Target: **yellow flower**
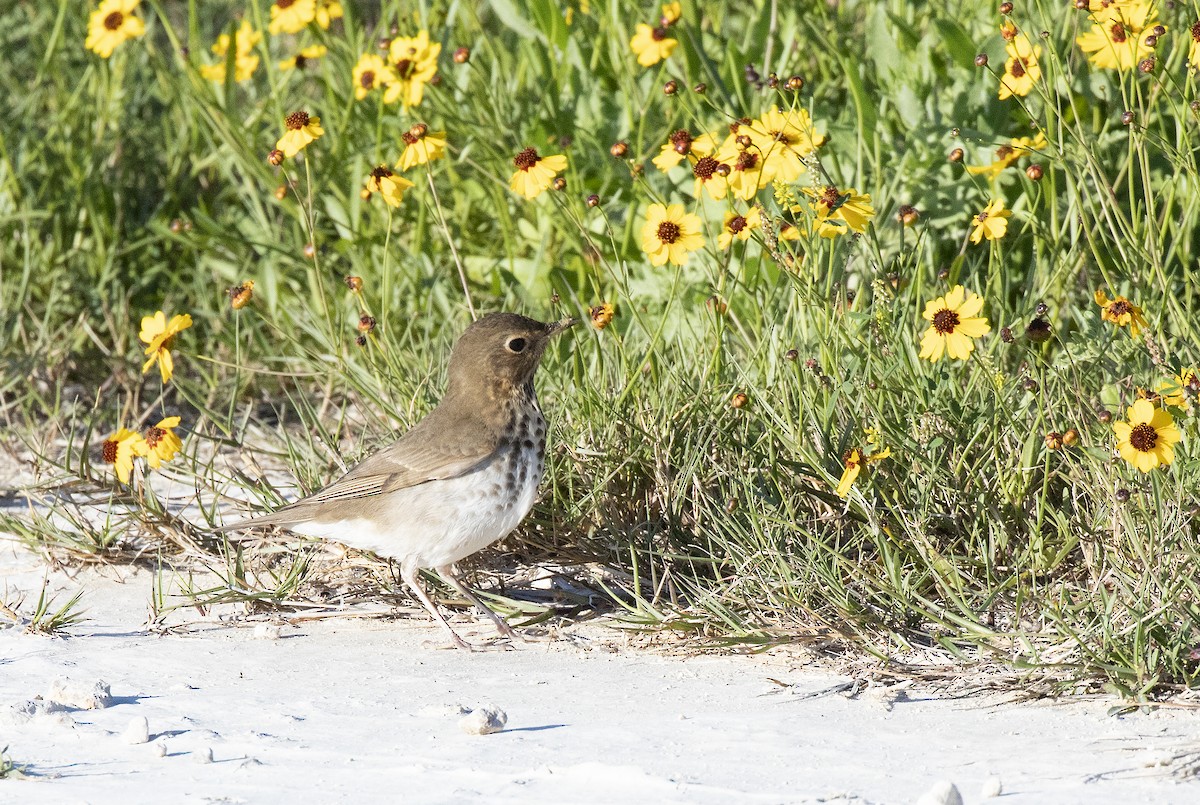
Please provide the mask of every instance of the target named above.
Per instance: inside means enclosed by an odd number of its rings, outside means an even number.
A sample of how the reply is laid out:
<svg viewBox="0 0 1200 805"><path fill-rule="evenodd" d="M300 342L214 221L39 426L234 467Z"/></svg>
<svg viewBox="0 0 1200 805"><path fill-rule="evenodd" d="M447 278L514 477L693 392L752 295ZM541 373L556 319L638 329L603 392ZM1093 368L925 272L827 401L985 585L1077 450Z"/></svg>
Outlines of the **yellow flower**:
<svg viewBox="0 0 1200 805"><path fill-rule="evenodd" d="M808 188L801 189L806 195L817 198L813 205L818 225L818 233L821 237L832 238L850 231L863 233L870 220L875 214L869 194L858 194L856 188L849 188L844 191L834 186L826 186L820 189Z"/></svg>
<svg viewBox="0 0 1200 805"><path fill-rule="evenodd" d="M284 71L295 69L303 69L308 62L323 57L327 52L327 48L322 45L314 45L302 49L292 58L279 62L279 70Z"/></svg>
<svg viewBox="0 0 1200 805"><path fill-rule="evenodd" d="M412 182L400 176L396 175L387 166L381 165L372 170L367 180L367 188L372 192L379 193L388 205L394 207L400 207L404 191L414 186Z"/></svg>
<svg viewBox="0 0 1200 805"><path fill-rule="evenodd" d="M981 212L972 219L974 228L970 236L970 241L974 244L978 244L985 238L989 240L996 240L1005 236L1012 211L1004 208L1004 201L1000 199L995 199Z"/></svg>
<svg viewBox="0 0 1200 805"><path fill-rule="evenodd" d="M651 204L647 212L647 219L642 230L642 249L649 257L652 265L660 266L668 262L681 266L687 262L689 253L703 247L700 218L692 213L685 213L683 206L676 204L669 205Z"/></svg>
<svg viewBox="0 0 1200 805"><path fill-rule="evenodd" d="M678 43L677 40L667 37L667 28L663 26L654 27L640 22L635 29L635 34L630 41L630 47L637 57L638 63L645 67L651 66L669 57Z"/></svg>
<svg viewBox="0 0 1200 805"><path fill-rule="evenodd" d="M695 159L692 166L695 179L694 196L699 199L703 188L714 200L723 200L727 194L729 187L727 175L730 171L728 166L724 165L713 155L706 155ZM692 150L695 151L695 143Z"/></svg>
<svg viewBox="0 0 1200 805"><path fill-rule="evenodd" d="M153 316L143 317L139 334L139 339L148 345L144 351L145 356L149 356L142 369L144 375L157 361L159 365L163 383L170 382L173 372L173 360L170 352L175 336L192 325L192 320L189 314L176 315L172 317L169 323L161 310Z"/></svg>
<svg viewBox="0 0 1200 805"><path fill-rule="evenodd" d="M757 207L752 207L744 215L731 211L725 213L722 230L718 238L718 246L722 249L728 249L734 239L744 241L749 239L754 229L758 229L761 225L761 216Z"/></svg>
<svg viewBox="0 0 1200 805"><path fill-rule="evenodd" d="M397 167L403 170L407 170L418 165L425 164L444 155L445 148L447 144L445 132L430 132L425 124L420 123L413 126L402 135L405 147ZM565 156L563 165L565 169Z"/></svg>
<svg viewBox="0 0 1200 805"><path fill-rule="evenodd" d="M716 158L719 163L729 166L729 172L726 180L729 190L736 199L751 200L764 184L763 169L763 161L759 150L752 145L747 148L737 142L737 137L731 134L717 151Z"/></svg>
<svg viewBox="0 0 1200 805"><path fill-rule="evenodd" d="M1118 441L1117 448L1122 458L1143 473L1162 465L1171 464L1174 458L1174 445L1181 440L1181 433L1175 426L1171 415L1148 400L1140 398L1128 409L1127 420L1113 423L1113 428Z"/></svg>
<svg viewBox="0 0 1200 805"><path fill-rule="evenodd" d="M183 446L180 439L172 430L180 425L180 416L166 417L145 432L144 440L145 450L139 454L145 456L150 467L155 469L159 468L162 462L168 461L176 455Z"/></svg>
<svg viewBox="0 0 1200 805"><path fill-rule="evenodd" d="M139 4L140 0L102 0L98 8L90 14L88 32L85 42L86 48L105 58L109 58L116 47L129 39L143 36L145 32L144 22L138 17L132 14Z"/></svg>
<svg viewBox="0 0 1200 805"><path fill-rule="evenodd" d="M1195 368L1182 368L1178 375L1173 375L1167 380L1162 382L1156 387L1156 391L1161 397L1163 403L1181 409L1191 410L1191 397L1195 397L1200 388L1200 376Z"/></svg>
<svg viewBox="0 0 1200 805"><path fill-rule="evenodd" d="M865 456L857 449L852 449L843 456L844 470L835 491L840 498L845 499L848 495L852 486L861 472L864 465L883 460L890 456L890 449L886 448L878 452Z"/></svg>
<svg viewBox="0 0 1200 805"><path fill-rule="evenodd" d="M605 329L611 322L615 315L615 306L611 303L602 303L590 308L589 314L592 325L599 330Z"/></svg>
<svg viewBox="0 0 1200 805"><path fill-rule="evenodd" d="M652 162L659 170L665 173L678 165L689 156L698 158L712 154L715 149L715 139L710 133L694 139L687 130L680 129L671 133L667 142L661 147L659 155L653 158Z"/></svg>
<svg viewBox="0 0 1200 805"><path fill-rule="evenodd" d="M998 99L1003 100L1013 96L1027 96L1042 75L1038 61L1041 51L1041 46L1032 45L1024 34L1017 34L1005 47L1007 55L1005 72L1001 79Z"/></svg>
<svg viewBox="0 0 1200 805"><path fill-rule="evenodd" d="M405 108L419 105L423 98L424 87L437 72L437 58L441 50L441 43L430 43L427 31L420 31L415 38L398 37L392 41L389 52L393 76L393 80L388 85L384 95L384 101L390 104L399 99Z"/></svg>
<svg viewBox="0 0 1200 805"><path fill-rule="evenodd" d="M825 142L826 138L815 132L812 120L804 109L781 111L777 108L772 108L759 119L752 121L749 126L739 127L739 131L746 131L762 155L763 163L762 174L765 181L780 180L786 182L793 182L808 169L803 160Z"/></svg>
<svg viewBox="0 0 1200 805"><path fill-rule="evenodd" d="M996 160L987 166L970 166L966 168L967 172L974 175L984 175L993 180L1004 170L1013 164L1021 157L1035 151L1043 150L1048 144L1044 133L1038 132L1033 138L1023 137L1011 139L1008 144L1000 146L996 151Z"/></svg>
<svg viewBox="0 0 1200 805"><path fill-rule="evenodd" d="M1190 29L1190 37L1188 56L1188 63L1193 67L1200 68L1200 22L1195 22Z"/></svg>
<svg viewBox="0 0 1200 805"><path fill-rule="evenodd" d="M1152 54L1155 50L1145 43L1146 36L1162 23L1152 16L1155 12L1152 3L1148 2L1113 3L1096 11L1089 17L1093 23L1091 29L1076 38L1076 43L1088 56L1090 62L1100 69L1132 70L1136 68L1141 60Z"/></svg>
<svg viewBox="0 0 1200 805"><path fill-rule="evenodd" d="M315 116L310 117L307 112L298 111L289 114L285 121L286 131L276 144L276 148L284 153L285 158L292 158L309 144L322 136L324 132L320 125L320 118Z"/></svg>
<svg viewBox="0 0 1200 805"><path fill-rule="evenodd" d="M1095 303L1102 307L1102 319L1114 323L1118 328L1128 326L1130 330L1131 337L1136 337L1142 328L1147 327L1147 322L1143 314L1143 310L1125 297L1119 295L1110 301L1103 290L1097 289L1094 295Z"/></svg>
<svg viewBox="0 0 1200 805"><path fill-rule="evenodd" d="M277 0L270 6L270 21L268 29L271 34L288 33L296 33L301 31L316 18L316 0Z"/></svg>
<svg viewBox="0 0 1200 805"><path fill-rule="evenodd" d="M982 309L984 301L982 297L972 292L968 295L963 286L957 285L944 297L940 297L928 303L921 317L932 324L922 337L920 358L936 362L946 353L951 359L966 360L974 349L974 341L991 330L986 318L978 316Z"/></svg>
<svg viewBox="0 0 1200 805"><path fill-rule="evenodd" d="M243 20L233 36L233 43L229 34L221 34L210 50L220 59L216 64L200 66L199 71L203 78L219 83L224 83L226 78L226 59L230 45L235 43L235 81L239 83L250 79L260 63L260 57L252 52L261 41L262 37L260 32L255 31L247 20Z"/></svg>
<svg viewBox="0 0 1200 805"><path fill-rule="evenodd" d="M341 3L336 0L317 0L315 19L319 27L323 30L328 30L331 24L332 20L341 18L345 15Z"/></svg>
<svg viewBox="0 0 1200 805"><path fill-rule="evenodd" d="M112 464L119 480L127 485L133 466L133 459L137 456L146 455L147 449L146 443L140 435L121 427L117 432L110 436L102 445L102 458L105 463Z"/></svg>
<svg viewBox="0 0 1200 805"><path fill-rule="evenodd" d="M535 149L530 147L524 149L514 157L513 162L517 169L512 176L510 182L511 189L528 200L534 198L550 187L556 174L567 168L567 158L562 155L540 157Z"/></svg>
<svg viewBox="0 0 1200 805"><path fill-rule="evenodd" d="M682 17L682 7L680 2L675 1L661 5L661 12L660 24L664 26L669 26L674 24Z"/></svg>
<svg viewBox="0 0 1200 805"><path fill-rule="evenodd" d="M388 85L395 81L395 75L391 69L381 57L375 54L363 54L359 59L352 72L352 78L356 100L363 100L371 90Z"/></svg>

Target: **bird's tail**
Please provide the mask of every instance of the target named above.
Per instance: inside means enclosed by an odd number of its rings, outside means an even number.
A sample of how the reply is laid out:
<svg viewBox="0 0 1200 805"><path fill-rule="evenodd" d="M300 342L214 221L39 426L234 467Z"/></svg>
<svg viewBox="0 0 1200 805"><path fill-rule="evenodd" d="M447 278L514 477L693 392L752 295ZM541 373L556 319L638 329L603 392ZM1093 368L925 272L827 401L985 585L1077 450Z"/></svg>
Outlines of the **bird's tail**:
<svg viewBox="0 0 1200 805"><path fill-rule="evenodd" d="M212 529L218 533L256 529L277 526L285 527L310 521L313 513L300 506L288 506L272 513L227 524Z"/></svg>

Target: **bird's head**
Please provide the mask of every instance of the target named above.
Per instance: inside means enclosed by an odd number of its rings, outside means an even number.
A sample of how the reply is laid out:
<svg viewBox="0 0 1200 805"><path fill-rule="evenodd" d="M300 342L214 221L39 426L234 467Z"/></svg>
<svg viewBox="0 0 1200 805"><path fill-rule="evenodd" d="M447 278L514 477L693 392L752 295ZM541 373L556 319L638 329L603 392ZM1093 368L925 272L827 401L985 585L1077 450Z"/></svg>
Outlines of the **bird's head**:
<svg viewBox="0 0 1200 805"><path fill-rule="evenodd" d="M479 393L498 400L510 397L531 384L543 353L551 338L574 325L578 321L569 317L547 324L513 313L493 313L484 316L470 326L459 338L454 347L450 361L448 394Z"/></svg>

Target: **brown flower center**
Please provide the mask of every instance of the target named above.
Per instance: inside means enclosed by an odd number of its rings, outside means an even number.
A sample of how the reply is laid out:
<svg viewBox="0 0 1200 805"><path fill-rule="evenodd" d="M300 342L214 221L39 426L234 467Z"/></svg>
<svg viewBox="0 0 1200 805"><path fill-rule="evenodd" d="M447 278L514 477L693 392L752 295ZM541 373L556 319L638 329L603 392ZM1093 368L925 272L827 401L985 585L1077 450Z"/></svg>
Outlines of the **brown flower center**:
<svg viewBox="0 0 1200 805"><path fill-rule="evenodd" d="M841 194L835 186L826 186L823 191L822 195L819 200L822 203L831 208L841 200Z"/></svg>
<svg viewBox="0 0 1200 805"><path fill-rule="evenodd" d="M1127 39L1125 26L1119 21L1112 24L1110 35L1112 42L1119 44L1124 43Z"/></svg>
<svg viewBox="0 0 1200 805"><path fill-rule="evenodd" d="M978 222L982 224L989 217L987 211L983 211L978 214L976 218Z"/></svg>
<svg viewBox="0 0 1200 805"><path fill-rule="evenodd" d="M307 112L301 111L290 113L285 121L286 128L290 130L300 130L309 124L310 118Z"/></svg>
<svg viewBox="0 0 1200 805"><path fill-rule="evenodd" d="M694 175L703 182L711 179L717 169L719 162L714 158L709 155L698 160L693 168Z"/></svg>
<svg viewBox="0 0 1200 805"><path fill-rule="evenodd" d="M276 0L275 4L279 9L284 10L292 6L297 0Z"/></svg>
<svg viewBox="0 0 1200 805"><path fill-rule="evenodd" d="M124 16L122 12L114 11L106 16L103 22L105 29L112 31L116 31L120 29L123 24Z"/></svg>
<svg viewBox="0 0 1200 805"><path fill-rule="evenodd" d="M667 29L661 25L651 30L651 36L654 41L661 41L667 37Z"/></svg>
<svg viewBox="0 0 1200 805"><path fill-rule="evenodd" d="M1131 445L1140 452L1152 452L1157 444L1158 438L1157 430L1151 425L1147 423L1140 423L1132 428L1129 439Z"/></svg>
<svg viewBox="0 0 1200 805"><path fill-rule="evenodd" d="M528 171L541 160L535 148L529 147L519 152L513 159L514 166L520 170Z"/></svg>
<svg viewBox="0 0 1200 805"><path fill-rule="evenodd" d="M146 431L145 440L150 449L154 449L161 440L169 433L164 429L157 427L151 427Z"/></svg>
<svg viewBox="0 0 1200 805"><path fill-rule="evenodd" d="M1002 145L996 151L996 155L997 161L1002 161L1008 159L1013 154L1014 148L1009 145Z"/></svg>
<svg viewBox="0 0 1200 805"><path fill-rule="evenodd" d="M1108 311L1112 317L1120 317L1132 313L1132 305L1126 300L1120 299L1109 303Z"/></svg>
<svg viewBox="0 0 1200 805"><path fill-rule="evenodd" d="M692 144L692 138L689 132L683 129L672 132L669 138L669 142L673 145L674 150L681 155L685 155L690 152Z"/></svg>
<svg viewBox="0 0 1200 805"><path fill-rule="evenodd" d="M960 323L958 312L945 308L935 313L932 320L933 326L936 332L942 335L948 335L954 332L956 328Z"/></svg>
<svg viewBox="0 0 1200 805"><path fill-rule="evenodd" d="M681 229L677 223L670 221L663 221L658 226L656 232L658 239L663 243L669 245L674 243L681 237Z"/></svg>
<svg viewBox="0 0 1200 805"><path fill-rule="evenodd" d="M727 228L732 234L736 235L742 232L746 227L748 222L745 217L739 215L731 219L727 224Z"/></svg>
<svg viewBox="0 0 1200 805"><path fill-rule="evenodd" d="M1192 25L1190 30L1193 40L1200 43L1200 20Z"/></svg>
<svg viewBox="0 0 1200 805"><path fill-rule="evenodd" d="M1025 61L1022 57L1014 60L1011 69L1011 75L1015 78L1023 78L1026 74Z"/></svg>
<svg viewBox="0 0 1200 805"><path fill-rule="evenodd" d="M752 152L746 151L741 151L735 164L735 169L741 171L753 170L758 165L758 155Z"/></svg>
<svg viewBox="0 0 1200 805"><path fill-rule="evenodd" d="M298 69L302 69L305 67L307 59L304 55L298 54L295 58L295 67Z"/></svg>
<svg viewBox="0 0 1200 805"><path fill-rule="evenodd" d="M111 439L103 442L102 455L103 462L111 464L117 461L118 448L118 441Z"/></svg>
<svg viewBox="0 0 1200 805"><path fill-rule="evenodd" d="M381 165L372 170L370 176L378 183L383 178L388 178L395 174L387 166Z"/></svg>
<svg viewBox="0 0 1200 805"><path fill-rule="evenodd" d="M415 63L409 59L401 59L395 63L395 69L399 77L406 80L412 76L416 69Z"/></svg>

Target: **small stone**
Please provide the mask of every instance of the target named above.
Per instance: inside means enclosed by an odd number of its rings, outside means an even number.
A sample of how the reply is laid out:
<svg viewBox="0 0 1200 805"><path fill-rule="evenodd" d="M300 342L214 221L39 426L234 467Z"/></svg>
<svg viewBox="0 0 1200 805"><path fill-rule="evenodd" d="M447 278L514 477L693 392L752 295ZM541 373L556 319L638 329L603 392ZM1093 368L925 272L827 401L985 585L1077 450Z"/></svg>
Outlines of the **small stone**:
<svg viewBox="0 0 1200 805"><path fill-rule="evenodd" d="M256 624L253 633L254 638L266 640L276 640L280 639L282 632L280 625L263 622Z"/></svg>
<svg viewBox="0 0 1200 805"><path fill-rule="evenodd" d="M213 761L213 749L209 746L205 746L195 753L194 756L195 761L200 764L211 764Z"/></svg>
<svg viewBox="0 0 1200 805"><path fill-rule="evenodd" d="M493 706L484 706L471 711L459 721L459 726L465 733L473 735L484 735L502 731L507 722L507 714L502 710Z"/></svg>
<svg viewBox="0 0 1200 805"><path fill-rule="evenodd" d="M132 718L121 736L123 741L128 744L135 745L146 744L149 740L149 727L147 718L143 716L137 716Z"/></svg>
<svg viewBox="0 0 1200 805"><path fill-rule="evenodd" d="M1003 786L1000 778L993 775L985 779L981 787L980 795L983 799L998 797L1003 793Z"/></svg>
<svg viewBox="0 0 1200 805"><path fill-rule="evenodd" d="M943 780L936 783L917 800L916 805L963 805L963 800L960 792L952 782Z"/></svg>
<svg viewBox="0 0 1200 805"><path fill-rule="evenodd" d="M168 750L165 742L160 741L154 744L154 752L156 756L161 757L166 757L168 753Z"/></svg>
<svg viewBox="0 0 1200 805"><path fill-rule="evenodd" d="M47 701L56 702L66 707L88 710L104 709L114 703L109 684L100 679L90 682L77 682L63 678L56 678L51 683L44 697Z"/></svg>

